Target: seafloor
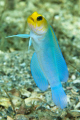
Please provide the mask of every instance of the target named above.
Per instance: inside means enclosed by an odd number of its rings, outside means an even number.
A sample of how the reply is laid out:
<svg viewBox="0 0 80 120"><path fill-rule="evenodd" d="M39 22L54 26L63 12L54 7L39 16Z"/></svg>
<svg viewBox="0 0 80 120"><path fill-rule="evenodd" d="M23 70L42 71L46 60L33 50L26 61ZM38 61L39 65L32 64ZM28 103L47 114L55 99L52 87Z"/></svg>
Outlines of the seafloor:
<svg viewBox="0 0 80 120"><path fill-rule="evenodd" d="M80 0L0 0L0 119L3 120L80 120ZM69 78L67 82L62 84L67 95L68 101L67 107L66 108L62 110L56 106L55 105L52 100L50 86L49 87L47 91L43 92L37 87L35 83L31 74L30 65L31 58L34 51L33 47L32 45L29 51L28 50L28 45L29 39L22 38L24 39L13 37L15 38L5 38L6 36L18 34L22 33L26 34L30 32L30 31L27 25L27 17L33 13L35 11L36 11L44 16L52 27L53 28L58 39L59 44L64 57L68 67L69 73Z"/></svg>

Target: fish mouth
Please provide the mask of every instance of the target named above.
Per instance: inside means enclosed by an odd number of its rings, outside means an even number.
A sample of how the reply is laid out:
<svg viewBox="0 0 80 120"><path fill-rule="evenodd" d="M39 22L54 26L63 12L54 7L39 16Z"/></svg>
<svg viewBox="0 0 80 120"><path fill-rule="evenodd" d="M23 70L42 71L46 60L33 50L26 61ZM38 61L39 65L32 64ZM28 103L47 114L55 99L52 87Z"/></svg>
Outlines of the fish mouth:
<svg viewBox="0 0 80 120"><path fill-rule="evenodd" d="M34 23L34 20L31 16L30 18Z"/></svg>
<svg viewBox="0 0 80 120"><path fill-rule="evenodd" d="M31 16L27 18L27 22L29 23L33 23L34 21L34 20Z"/></svg>
<svg viewBox="0 0 80 120"><path fill-rule="evenodd" d="M27 20L29 26L33 25L34 27L34 19L32 17L28 17Z"/></svg>

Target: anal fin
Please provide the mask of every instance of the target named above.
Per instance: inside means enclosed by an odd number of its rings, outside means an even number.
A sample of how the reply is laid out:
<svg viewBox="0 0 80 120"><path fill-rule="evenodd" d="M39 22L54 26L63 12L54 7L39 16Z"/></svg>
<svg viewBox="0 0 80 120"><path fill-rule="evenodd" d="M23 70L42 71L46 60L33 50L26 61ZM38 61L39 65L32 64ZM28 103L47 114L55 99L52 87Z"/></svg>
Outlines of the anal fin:
<svg viewBox="0 0 80 120"><path fill-rule="evenodd" d="M48 82L43 73L38 62L37 55L38 54L34 53L31 60L31 72L35 82L36 82L36 85L43 91L45 91L48 87Z"/></svg>

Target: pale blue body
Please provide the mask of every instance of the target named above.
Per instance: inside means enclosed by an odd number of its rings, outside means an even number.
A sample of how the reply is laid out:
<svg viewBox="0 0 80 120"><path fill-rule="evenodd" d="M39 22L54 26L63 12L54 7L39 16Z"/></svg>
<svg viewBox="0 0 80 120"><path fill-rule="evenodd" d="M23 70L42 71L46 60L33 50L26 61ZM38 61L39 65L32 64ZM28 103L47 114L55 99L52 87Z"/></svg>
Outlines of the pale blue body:
<svg viewBox="0 0 80 120"><path fill-rule="evenodd" d="M29 47L31 45L31 41L32 41L35 51L35 52L32 57L31 64L31 72L34 79L38 87L43 91L45 91L48 87L48 83L50 84L52 93L52 98L55 104L59 107L63 109L65 106L66 108L67 102L67 97L63 89L61 82L66 82L68 78L68 72L67 67L65 61L63 57L60 49L55 35L51 27L49 26L47 33L46 32L45 36L41 36L37 35L33 32L31 30L30 35L25 34L19 35L21 36L17 35L13 35L15 36L28 38L29 37L31 38L29 43ZM14 36L9 36L12 37Z"/></svg>

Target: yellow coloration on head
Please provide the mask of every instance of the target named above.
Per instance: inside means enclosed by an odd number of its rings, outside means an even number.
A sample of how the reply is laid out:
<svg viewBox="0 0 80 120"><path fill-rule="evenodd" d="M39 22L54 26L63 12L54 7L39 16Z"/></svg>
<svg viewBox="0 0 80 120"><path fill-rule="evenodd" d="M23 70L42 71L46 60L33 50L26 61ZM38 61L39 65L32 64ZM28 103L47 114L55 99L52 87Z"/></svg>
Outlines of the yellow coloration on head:
<svg viewBox="0 0 80 120"><path fill-rule="evenodd" d="M46 33L48 28L48 24L45 18L41 15L36 12L33 13L33 14L28 17L27 21L30 28L34 33L39 34L45 34Z"/></svg>

